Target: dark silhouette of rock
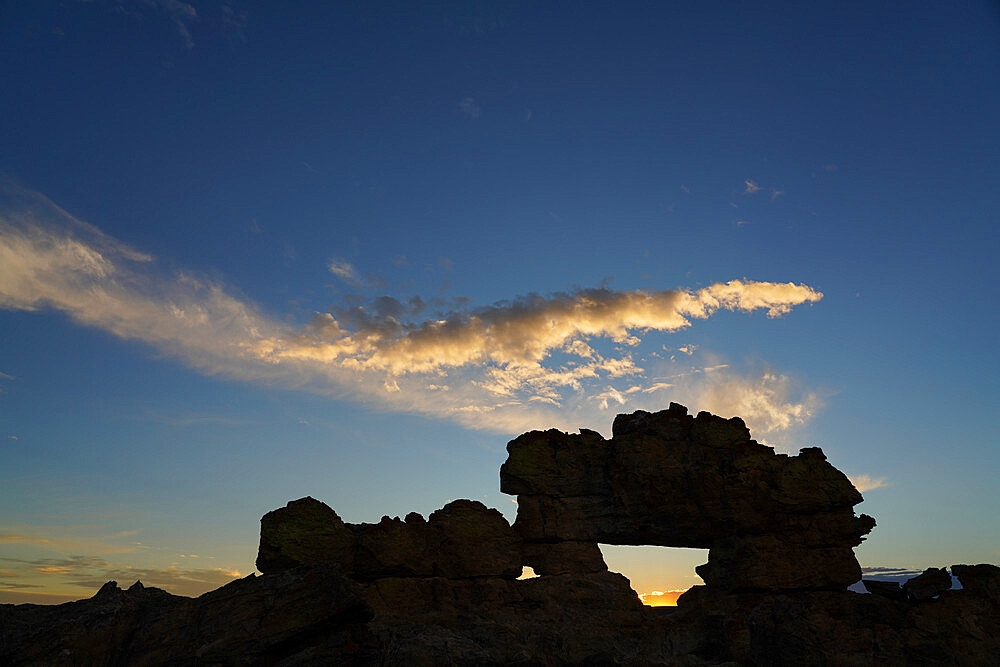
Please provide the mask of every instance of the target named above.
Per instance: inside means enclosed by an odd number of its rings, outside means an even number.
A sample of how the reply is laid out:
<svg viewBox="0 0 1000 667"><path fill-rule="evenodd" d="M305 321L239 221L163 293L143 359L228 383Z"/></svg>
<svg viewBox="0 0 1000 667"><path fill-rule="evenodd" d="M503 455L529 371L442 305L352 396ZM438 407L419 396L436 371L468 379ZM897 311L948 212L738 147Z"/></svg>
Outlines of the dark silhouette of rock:
<svg viewBox="0 0 1000 667"><path fill-rule="evenodd" d="M875 523L852 512L861 496L815 447L790 458L752 441L741 420L689 415L674 403L668 411L619 416L610 441L589 430L573 436L555 431L527 433L511 442L501 476L503 490L519 495L518 516L513 529L499 513L475 501L458 500L424 518L415 513L373 524L348 524L318 499L302 498L263 516L257 565L264 576L248 576L192 600L135 583L125 591L109 581L91 599L54 606L0 605L0 664L5 665L547 665L629 665L994 664L1000 649L1000 568L988 564L951 566L964 588L951 591L948 573L933 568L903 585L865 580L870 596L842 590L861 576L852 549ZM608 571L597 542L709 547L709 562L697 569L707 584L686 591L674 609L644 607L624 576ZM515 580L525 564L542 576Z"/></svg>
<svg viewBox="0 0 1000 667"><path fill-rule="evenodd" d="M904 600L907 596L900 586L898 582L890 581L884 581L865 579L862 583L868 592L873 594L893 600Z"/></svg>
<svg viewBox="0 0 1000 667"><path fill-rule="evenodd" d="M697 569L707 584L728 589L843 589L862 578L853 550L875 524L870 516L855 517L852 507L863 499L845 475L828 463L820 448L803 448L798 456L780 455L753 440L741 418L723 419L704 412L692 418L685 407L672 403L667 411L617 416L610 441L590 430L574 436L554 430L526 433L508 444L509 457L501 469L501 491L518 496L518 513L514 528L528 544L574 542L709 548L709 562Z"/></svg>
<svg viewBox="0 0 1000 667"><path fill-rule="evenodd" d="M600 572L608 569L598 545L592 542L565 541L553 543L531 543L523 545L523 556L524 564L531 567L536 574L541 575Z"/></svg>
<svg viewBox="0 0 1000 667"><path fill-rule="evenodd" d="M957 578L964 589L984 594L996 602L1000 603L1000 567L990 564L966 565L952 565L952 574Z"/></svg>
<svg viewBox="0 0 1000 667"><path fill-rule="evenodd" d="M902 584L902 590L908 599L917 601L930 599L936 597L952 587L952 579L945 568L929 568L921 574L908 580Z"/></svg>
<svg viewBox="0 0 1000 667"><path fill-rule="evenodd" d="M515 578L522 573L521 543L499 511L488 508L478 501L458 500L431 514L426 521L419 514L411 513L403 520L385 517L377 524L346 524L330 507L308 496L289 503L285 507L268 513L261 519L261 538L257 561L258 571L268 574L304 564L337 563L350 578L366 581L387 577L425 577L442 576L452 578L488 576Z"/></svg>
<svg viewBox="0 0 1000 667"><path fill-rule="evenodd" d="M97 665L272 664L300 653L321 642L351 646L353 630L366 637L366 623L374 615L348 580L330 566L307 566L264 577L248 576L194 599L172 595L160 589L134 585L124 592L114 581L107 583L90 599L53 606L31 605L0 605L0 665Z"/></svg>

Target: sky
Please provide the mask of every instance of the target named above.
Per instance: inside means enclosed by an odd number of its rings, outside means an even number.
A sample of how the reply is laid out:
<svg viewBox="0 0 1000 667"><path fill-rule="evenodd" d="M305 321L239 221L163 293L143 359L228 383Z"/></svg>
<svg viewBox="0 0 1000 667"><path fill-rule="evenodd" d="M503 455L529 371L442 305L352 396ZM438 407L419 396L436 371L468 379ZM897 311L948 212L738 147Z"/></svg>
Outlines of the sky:
<svg viewBox="0 0 1000 667"><path fill-rule="evenodd" d="M789 454L815 444L858 485L878 525L856 554L870 573L910 572L957 563L1000 562L997 415L1000 159L1000 6L992 2L646 3L273 3L220 0L7 0L0 10L0 602L58 602L90 596L110 578L194 596L254 571L260 515L309 494L354 523L432 511L457 498L478 499L513 521L517 505L497 487L507 441L526 430L591 428L609 436L615 414L678 404L745 419L756 439ZM611 546L604 556L647 599L666 599L696 583L706 550Z"/></svg>

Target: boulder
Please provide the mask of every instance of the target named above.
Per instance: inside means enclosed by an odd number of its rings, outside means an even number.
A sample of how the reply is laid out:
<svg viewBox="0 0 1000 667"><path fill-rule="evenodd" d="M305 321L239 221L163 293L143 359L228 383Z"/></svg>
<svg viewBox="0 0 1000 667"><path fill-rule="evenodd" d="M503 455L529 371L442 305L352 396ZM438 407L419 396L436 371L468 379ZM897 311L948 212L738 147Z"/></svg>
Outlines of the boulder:
<svg viewBox="0 0 1000 667"><path fill-rule="evenodd" d="M553 543L535 543L525 544L523 550L524 565L531 567L537 575L553 575L575 573L587 573L607 571L607 566L597 543L587 542L566 541Z"/></svg>
<svg viewBox="0 0 1000 667"><path fill-rule="evenodd" d="M288 502L285 507L267 513L261 519L260 541L256 563L257 570L266 574L281 571L306 564L329 562L344 564L353 562L355 546L353 533L335 512L327 505L311 497L306 497Z"/></svg>
<svg viewBox="0 0 1000 667"><path fill-rule="evenodd" d="M921 601L931 599L950 589L952 585L951 577L945 568L929 568L921 574L906 581L901 587L908 600Z"/></svg>
<svg viewBox="0 0 1000 667"><path fill-rule="evenodd" d="M991 564L963 565L953 565L951 569L952 573L959 581L963 589L983 594L1000 604L1000 567Z"/></svg>
<svg viewBox="0 0 1000 667"><path fill-rule="evenodd" d="M901 601L905 599L906 595L900 586L898 582L890 581L883 581L866 579L862 581L865 588L869 593L893 600Z"/></svg>

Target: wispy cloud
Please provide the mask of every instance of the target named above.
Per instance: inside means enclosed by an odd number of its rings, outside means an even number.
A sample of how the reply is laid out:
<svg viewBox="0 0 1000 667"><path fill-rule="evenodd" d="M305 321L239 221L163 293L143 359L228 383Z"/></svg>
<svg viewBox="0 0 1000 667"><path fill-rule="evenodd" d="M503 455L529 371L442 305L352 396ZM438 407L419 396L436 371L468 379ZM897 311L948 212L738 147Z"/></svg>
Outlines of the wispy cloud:
<svg viewBox="0 0 1000 667"><path fill-rule="evenodd" d="M867 474L861 474L859 475L852 475L848 477L852 483L859 491L863 493L867 491L876 489L888 486L888 481L884 478L875 478Z"/></svg>
<svg viewBox="0 0 1000 667"><path fill-rule="evenodd" d="M354 284L360 283L360 277L358 272L352 264L344 260L332 259L328 266L328 270L333 274L349 283Z"/></svg>
<svg viewBox="0 0 1000 667"><path fill-rule="evenodd" d="M44 528L33 526L0 526L0 544L14 545L18 544L60 552L87 551L105 554L116 554L131 553L142 550L142 546L131 540L123 539L135 535L137 531L128 531L107 535L93 534L91 528L80 526L52 526Z"/></svg>
<svg viewBox="0 0 1000 667"><path fill-rule="evenodd" d="M800 390L795 381L788 376L769 371L756 375L744 375L727 371L714 376L711 381L701 383L694 390L694 402L705 409L724 417L740 416L757 431L772 433L786 431L807 422L823 403L817 393Z"/></svg>
<svg viewBox="0 0 1000 667"><path fill-rule="evenodd" d="M389 297L331 312L320 312L301 327L264 314L259 307L212 281L187 272L164 273L151 258L78 221L41 196L21 192L32 204L0 212L0 307L16 310L56 309L83 325L100 328L124 339L143 341L205 373L346 397L381 408L450 418L472 427L511 432L539 426L571 427L611 418L594 413L598 406L661 407L665 397L655 393L672 384L706 408L757 419L765 429L783 429L806 420L815 406L812 399L790 400L787 378L769 374L752 379L720 375L699 385L648 376L639 350L649 334L680 331L721 311L763 311L772 318L787 314L795 306L820 301L823 293L803 284L730 280L694 290L641 290L583 289L546 295L531 294L479 308L463 307L426 320L414 319L426 304L418 298L405 304ZM338 260L328 266L336 276L357 280L358 272L349 263Z"/></svg>
<svg viewBox="0 0 1000 667"><path fill-rule="evenodd" d="M15 376L1 372L0 373L0 382L16 380L17 379ZM6 392L5 388L0 384L0 395Z"/></svg>
<svg viewBox="0 0 1000 667"><path fill-rule="evenodd" d="M881 580L893 580L901 582L921 574L924 570L907 567L867 566L862 566L862 577Z"/></svg>
<svg viewBox="0 0 1000 667"><path fill-rule="evenodd" d="M761 187L755 182L747 178L744 182L745 187L744 194L755 194L761 190Z"/></svg>
<svg viewBox="0 0 1000 667"><path fill-rule="evenodd" d="M189 568L172 565L164 568L134 567L92 556L68 556L70 557L24 559L0 557L0 561L13 570L18 580L25 572L33 575L33 582L4 582L7 589L44 587L48 591L82 589L77 597L90 597L106 582L114 580L126 586L140 579L147 586L159 587L178 595L196 596L223 585L245 574L237 570L222 568Z"/></svg>
<svg viewBox="0 0 1000 667"><path fill-rule="evenodd" d="M226 425L246 425L250 423L246 420L224 415L201 413L166 414L153 410L147 410L136 418L141 419L148 419L165 425L183 427L211 424Z"/></svg>
<svg viewBox="0 0 1000 667"><path fill-rule="evenodd" d="M186 48L190 49L194 47L194 42L190 28L191 24L198 21L199 17L195 8L192 4L178 0L158 0L157 4L167 13L175 27Z"/></svg>
<svg viewBox="0 0 1000 667"><path fill-rule="evenodd" d="M474 99L470 97L465 97L458 104L459 112L468 117L474 119L479 118L481 111L481 107L476 103Z"/></svg>

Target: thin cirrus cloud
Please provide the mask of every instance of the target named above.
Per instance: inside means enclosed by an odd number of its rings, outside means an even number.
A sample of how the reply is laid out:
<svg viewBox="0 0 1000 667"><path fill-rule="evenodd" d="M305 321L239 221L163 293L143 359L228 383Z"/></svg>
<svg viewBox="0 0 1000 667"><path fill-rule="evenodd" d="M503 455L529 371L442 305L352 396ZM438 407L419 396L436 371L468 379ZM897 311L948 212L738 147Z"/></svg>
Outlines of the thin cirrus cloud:
<svg viewBox="0 0 1000 667"><path fill-rule="evenodd" d="M641 343L650 333L679 331L720 311L763 311L773 319L797 306L819 301L823 293L803 284L730 280L694 290L641 290L581 289L544 296L533 294L481 308L462 307L437 317L419 320L420 308L383 295L370 305L319 313L302 326L265 314L257 305L191 272L164 273L152 258L78 220L39 194L17 191L19 205L0 212L0 307L13 310L55 309L78 323L105 330L123 339L141 341L182 360L203 373L350 398L381 409L445 417L471 427L506 432L542 427L573 428L581 424L601 425L612 417L603 411L628 404L629 409L658 409L670 395L722 414L743 416L756 431L780 431L806 420L816 405L809 397L793 397L788 379L781 375L741 376L721 365L692 370L679 379L656 377L640 353ZM347 262L332 262L329 270L347 280L358 274Z"/></svg>

